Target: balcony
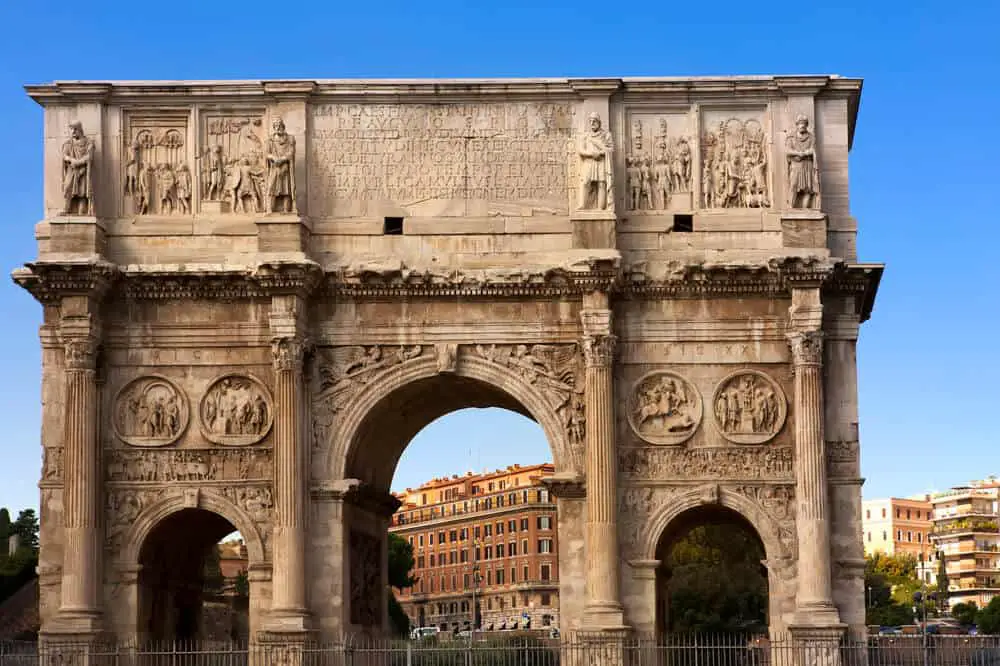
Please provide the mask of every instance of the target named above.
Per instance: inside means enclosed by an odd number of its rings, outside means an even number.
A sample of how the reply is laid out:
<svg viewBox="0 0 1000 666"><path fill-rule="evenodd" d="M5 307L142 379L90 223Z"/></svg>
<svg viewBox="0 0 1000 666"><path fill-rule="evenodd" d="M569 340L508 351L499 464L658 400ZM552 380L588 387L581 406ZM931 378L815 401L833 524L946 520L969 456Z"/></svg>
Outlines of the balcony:
<svg viewBox="0 0 1000 666"><path fill-rule="evenodd" d="M936 525L933 533L936 538L962 533L1000 533L1000 525L994 520L987 520L975 518L958 518Z"/></svg>

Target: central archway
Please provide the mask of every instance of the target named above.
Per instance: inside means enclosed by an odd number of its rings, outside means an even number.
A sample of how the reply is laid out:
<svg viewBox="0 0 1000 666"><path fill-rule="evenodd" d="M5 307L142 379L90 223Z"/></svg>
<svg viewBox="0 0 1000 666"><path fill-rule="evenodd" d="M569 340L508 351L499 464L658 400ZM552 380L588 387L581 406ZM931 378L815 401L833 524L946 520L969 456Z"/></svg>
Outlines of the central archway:
<svg viewBox="0 0 1000 666"><path fill-rule="evenodd" d="M521 373L489 359L462 354L451 367L443 368L439 358L429 355L412 359L374 377L349 401L336 425L325 464L332 484L340 489L341 505L327 513L318 505L317 513L329 516L339 534L339 543L314 543L314 557L333 564L332 574L341 573L341 606L326 606L314 597L313 610L319 618L340 618L339 627L346 632L379 633L388 627L387 609L382 596L371 592L387 588L387 532L391 516L400 503L390 493L391 482L401 455L418 432L433 421L452 412L472 407L498 407L526 416L539 424L550 447L557 480L579 479L581 432L578 443L569 437L566 425L577 396L545 378ZM556 497L559 542L582 542L582 510L570 511L564 520L563 500ZM582 547L559 549L558 566L566 578L583 580ZM559 593L564 606L573 606L577 586L564 590L561 583ZM582 505L582 497L568 500ZM336 552L326 553L328 545Z"/></svg>

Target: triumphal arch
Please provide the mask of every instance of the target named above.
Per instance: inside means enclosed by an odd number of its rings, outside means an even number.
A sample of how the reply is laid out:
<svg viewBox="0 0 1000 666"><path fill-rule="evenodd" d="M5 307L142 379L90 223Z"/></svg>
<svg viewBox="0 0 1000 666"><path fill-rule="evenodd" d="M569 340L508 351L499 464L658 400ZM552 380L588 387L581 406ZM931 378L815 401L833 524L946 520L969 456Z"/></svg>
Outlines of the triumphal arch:
<svg viewBox="0 0 1000 666"><path fill-rule="evenodd" d="M27 87L44 111L44 219L35 226L39 255L13 275L42 305L41 614L45 638L197 638L192 593L205 549L233 529L243 534L249 558L250 628L254 639L295 641L382 630L387 624L386 525L397 505L388 488L399 456L415 433L437 416L472 405L505 407L536 419L547 436L558 473L548 483L557 501L562 630L570 632L652 632L664 624L658 596L663 536L704 515L724 515L752 527L765 548L771 631L833 636L864 624L856 364L857 330L870 314L882 266L858 263L848 192L848 162L861 90L860 80L831 76L801 77L376 81L62 82Z"/></svg>

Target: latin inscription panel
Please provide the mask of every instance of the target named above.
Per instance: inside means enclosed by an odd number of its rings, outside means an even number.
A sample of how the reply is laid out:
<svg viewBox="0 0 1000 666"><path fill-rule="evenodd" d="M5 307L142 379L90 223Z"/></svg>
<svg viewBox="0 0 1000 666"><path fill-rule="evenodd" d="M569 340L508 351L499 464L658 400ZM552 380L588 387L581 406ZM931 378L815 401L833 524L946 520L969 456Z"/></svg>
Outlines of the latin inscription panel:
<svg viewBox="0 0 1000 666"><path fill-rule="evenodd" d="M399 209L395 214L413 216L449 216L567 214L569 197L568 160L571 149L572 110L569 104L539 103L491 103L483 104L322 104L311 107L312 118L310 164L310 212L318 217L390 214L389 208Z"/></svg>

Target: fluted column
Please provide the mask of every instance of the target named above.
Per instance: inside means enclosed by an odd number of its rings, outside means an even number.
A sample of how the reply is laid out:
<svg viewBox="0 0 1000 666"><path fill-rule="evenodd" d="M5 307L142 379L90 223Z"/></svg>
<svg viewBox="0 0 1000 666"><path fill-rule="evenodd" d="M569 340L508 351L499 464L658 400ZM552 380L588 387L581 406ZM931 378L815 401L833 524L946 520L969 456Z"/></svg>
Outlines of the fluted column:
<svg viewBox="0 0 1000 666"><path fill-rule="evenodd" d="M586 466L586 544L587 552L585 622L588 629L621 629L623 624L623 612L619 597L619 556L617 526L617 471L615 445L613 362L617 339L610 331L611 311L603 310L584 310L582 317L584 333L583 346L585 361Z"/></svg>
<svg viewBox="0 0 1000 666"><path fill-rule="evenodd" d="M98 339L91 334L64 338L64 359L65 389L63 442L64 452L64 483L63 487L64 523L64 551L59 618L62 628L83 633L97 630L101 615L100 592L102 580L101 551L102 546L100 453L97 424L98 412L98 391L96 377L96 358Z"/></svg>
<svg viewBox="0 0 1000 666"><path fill-rule="evenodd" d="M795 443L797 498L797 531L799 552L797 578L798 585L796 598L797 622L803 624L830 624L839 622L839 616L832 597L830 542L830 519L823 419L824 411L822 366L823 348L823 332L818 330L794 331L787 336L793 357L795 402Z"/></svg>
<svg viewBox="0 0 1000 666"><path fill-rule="evenodd" d="M307 517L305 504L307 476L306 463L307 444L304 438L305 433L303 411L304 398L303 359L305 346L302 340L294 337L284 337L273 340L272 347L275 378L273 575L272 608L273 630L304 631L307 613L305 557Z"/></svg>

